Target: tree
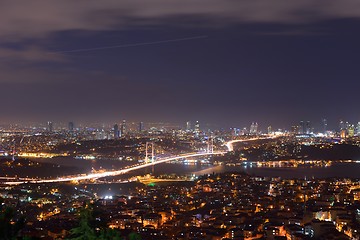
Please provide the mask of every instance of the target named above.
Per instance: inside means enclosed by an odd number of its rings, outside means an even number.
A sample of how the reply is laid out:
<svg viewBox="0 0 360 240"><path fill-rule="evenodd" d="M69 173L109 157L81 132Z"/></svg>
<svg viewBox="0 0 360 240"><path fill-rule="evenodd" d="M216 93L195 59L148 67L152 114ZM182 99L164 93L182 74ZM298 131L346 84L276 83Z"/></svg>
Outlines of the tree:
<svg viewBox="0 0 360 240"><path fill-rule="evenodd" d="M14 209L7 207L1 207L0 212L0 239L8 240L15 239L18 235L19 231L25 226L25 220L23 217L19 218L13 225L12 223L15 216L15 212ZM1 202L0 205L2 206Z"/></svg>
<svg viewBox="0 0 360 240"><path fill-rule="evenodd" d="M101 240L123 240L123 239L117 231L109 228L106 229L101 231L98 239Z"/></svg>
<svg viewBox="0 0 360 240"><path fill-rule="evenodd" d="M102 240L123 240L118 232L115 230L107 228L106 229L102 229L98 235L92 226L91 222L93 218L93 210L90 206L86 205L84 205L82 209L81 211L80 209L80 219L79 226L74 228L70 230L70 234L71 234L69 239L78 240L93 240L97 239Z"/></svg>
<svg viewBox="0 0 360 240"><path fill-rule="evenodd" d="M131 232L128 236L129 240L141 240L142 239L140 235L134 232L132 234Z"/></svg>
<svg viewBox="0 0 360 240"><path fill-rule="evenodd" d="M74 228L69 231L71 235L69 239L80 240L96 240L97 238L94 230L90 225L92 210L88 207L84 207L80 212L80 219L79 226Z"/></svg>

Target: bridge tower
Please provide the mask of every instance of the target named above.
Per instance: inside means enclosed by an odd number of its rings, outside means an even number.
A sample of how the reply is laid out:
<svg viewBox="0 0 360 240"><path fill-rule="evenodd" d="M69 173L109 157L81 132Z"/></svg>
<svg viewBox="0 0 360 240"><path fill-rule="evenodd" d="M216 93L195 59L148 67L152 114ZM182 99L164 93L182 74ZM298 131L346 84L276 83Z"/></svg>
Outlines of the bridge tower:
<svg viewBox="0 0 360 240"><path fill-rule="evenodd" d="M152 142L146 142L146 155L145 159L146 163L154 163L155 160L155 155L154 157L155 152L154 143ZM149 159L149 146L151 149L151 159ZM152 174L154 174L154 164L152 166Z"/></svg>
<svg viewBox="0 0 360 240"><path fill-rule="evenodd" d="M15 142L12 150L12 161L15 161L16 147Z"/></svg>
<svg viewBox="0 0 360 240"><path fill-rule="evenodd" d="M154 143L152 142L146 142L146 155L145 160L147 163L152 162L154 162L154 149L155 151L154 147ZM149 147L151 150L151 159L149 159Z"/></svg>
<svg viewBox="0 0 360 240"><path fill-rule="evenodd" d="M12 157L12 161L15 161L16 147L16 141L15 136L13 140L12 141L13 143L12 148L10 145L10 150Z"/></svg>
<svg viewBox="0 0 360 240"><path fill-rule="evenodd" d="M212 137L208 139L207 144L207 153L213 153L214 149L214 145L213 147L214 142Z"/></svg>

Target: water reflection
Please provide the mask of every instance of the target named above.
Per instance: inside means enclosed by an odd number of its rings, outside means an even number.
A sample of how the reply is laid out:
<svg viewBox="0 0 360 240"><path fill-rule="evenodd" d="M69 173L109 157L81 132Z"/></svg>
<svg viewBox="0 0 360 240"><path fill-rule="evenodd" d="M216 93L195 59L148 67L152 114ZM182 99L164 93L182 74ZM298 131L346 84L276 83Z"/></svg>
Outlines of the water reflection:
<svg viewBox="0 0 360 240"><path fill-rule="evenodd" d="M217 166L201 165L199 164L195 165L173 164L167 163L156 165L154 168L155 174L176 174L181 175L190 174L201 175L215 173L219 173L231 171L240 171L245 172L251 175L272 177L279 176L283 178L303 178L305 177L310 178L315 177L319 178L336 177L360 178L360 163L351 162L353 163L334 163L328 167L310 167L282 168L272 168L251 166ZM119 169L130 163L112 160L88 160L68 158L54 158L52 159L38 159L35 161L48 162L65 166L68 166L80 168L85 172L89 172L93 169ZM151 167L150 167L131 172L132 175L142 175L153 172Z"/></svg>

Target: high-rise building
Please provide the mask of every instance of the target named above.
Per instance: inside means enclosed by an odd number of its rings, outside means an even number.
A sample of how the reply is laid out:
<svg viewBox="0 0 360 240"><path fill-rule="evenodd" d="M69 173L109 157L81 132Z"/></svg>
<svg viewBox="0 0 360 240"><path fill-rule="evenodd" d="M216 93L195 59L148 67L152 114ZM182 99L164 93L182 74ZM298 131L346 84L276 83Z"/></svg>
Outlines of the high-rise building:
<svg viewBox="0 0 360 240"><path fill-rule="evenodd" d="M104 129L102 129L97 131L96 130L95 139L98 140L102 140L107 139L108 136L107 135Z"/></svg>
<svg viewBox="0 0 360 240"><path fill-rule="evenodd" d="M119 129L118 124L115 124L113 128L114 139L118 139L120 137L120 133Z"/></svg>
<svg viewBox="0 0 360 240"><path fill-rule="evenodd" d="M300 121L300 128L299 133L302 134L310 134L311 132L311 128L310 121Z"/></svg>
<svg viewBox="0 0 360 240"><path fill-rule="evenodd" d="M257 134L258 130L258 123L256 122L252 122L251 126L250 127L250 134Z"/></svg>
<svg viewBox="0 0 360 240"><path fill-rule="evenodd" d="M232 131L232 135L234 136L238 136L239 132L239 129L235 128L233 128Z"/></svg>
<svg viewBox="0 0 360 240"><path fill-rule="evenodd" d="M327 119L323 118L325 119L322 119L322 130L323 134L326 134L327 130L327 124L328 126L327 121Z"/></svg>
<svg viewBox="0 0 360 240"><path fill-rule="evenodd" d="M121 136L124 136L126 133L126 129L127 131L126 126L126 122L125 118L122 122L121 127Z"/></svg>
<svg viewBox="0 0 360 240"><path fill-rule="evenodd" d="M197 134L200 133L200 125L199 121L196 121L194 127L195 134L196 132Z"/></svg>
<svg viewBox="0 0 360 240"><path fill-rule="evenodd" d="M270 126L268 126L267 130L268 134L272 134L272 127Z"/></svg>
<svg viewBox="0 0 360 240"><path fill-rule="evenodd" d="M249 133L248 129L245 127L242 129L241 130L239 134L241 135L245 135Z"/></svg>
<svg viewBox="0 0 360 240"><path fill-rule="evenodd" d="M353 125L349 125L348 129L347 132L348 130L348 135L349 137L353 137L355 134L355 126Z"/></svg>
<svg viewBox="0 0 360 240"><path fill-rule="evenodd" d="M139 132L143 132L144 130L144 123L143 122L139 122L139 130L138 128Z"/></svg>
<svg viewBox="0 0 360 240"><path fill-rule="evenodd" d="M188 121L186 123L186 130L189 131L191 130L191 123L192 122Z"/></svg>
<svg viewBox="0 0 360 240"><path fill-rule="evenodd" d="M346 130L346 123L342 120L340 120L339 127L340 133L342 130Z"/></svg>
<svg viewBox="0 0 360 240"><path fill-rule="evenodd" d="M357 123L356 131L356 135L359 136L360 136L360 122Z"/></svg>
<svg viewBox="0 0 360 240"><path fill-rule="evenodd" d="M345 129L348 131L351 124L348 122L346 122L345 125Z"/></svg>
<svg viewBox="0 0 360 240"><path fill-rule="evenodd" d="M347 133L346 129L342 129L341 131L340 129L340 137L342 138L346 138L347 137Z"/></svg>
<svg viewBox="0 0 360 240"><path fill-rule="evenodd" d="M300 132L300 127L297 125L295 125L291 127L291 132L294 134L299 134Z"/></svg>
<svg viewBox="0 0 360 240"><path fill-rule="evenodd" d="M53 132L53 123L50 121L48 121L47 124L47 129L49 132Z"/></svg>
<svg viewBox="0 0 360 240"><path fill-rule="evenodd" d="M311 126L310 121L307 121L306 123L306 127L305 131L306 129L306 134L310 134L312 131L311 130Z"/></svg>
<svg viewBox="0 0 360 240"><path fill-rule="evenodd" d="M299 132L297 133L301 134L305 134L306 130L304 129L306 129L305 122L304 121L300 121L299 130Z"/></svg>
<svg viewBox="0 0 360 240"><path fill-rule="evenodd" d="M74 131L74 123L73 122L69 122L68 125L68 129L70 132Z"/></svg>

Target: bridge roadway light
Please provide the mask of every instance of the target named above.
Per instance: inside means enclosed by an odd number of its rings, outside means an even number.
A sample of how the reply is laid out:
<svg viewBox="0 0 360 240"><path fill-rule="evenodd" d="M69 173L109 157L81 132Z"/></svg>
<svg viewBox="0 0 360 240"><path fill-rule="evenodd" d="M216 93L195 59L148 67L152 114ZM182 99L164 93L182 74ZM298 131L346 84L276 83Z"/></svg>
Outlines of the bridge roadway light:
<svg viewBox="0 0 360 240"><path fill-rule="evenodd" d="M35 183L44 183L63 182L76 181L83 180L96 179L104 177L120 175L129 172L133 170L140 169L149 166L149 165L163 163L175 160L184 159L182 158L192 157L212 155L220 155L225 153L227 152L214 152L210 153L191 153L179 155L176 155L172 157L166 157L163 159L159 158L158 160L151 163L146 163L138 166L128 167L129 168L113 171L109 171L101 173L95 173L86 175L82 174L80 176L76 176L60 177L53 179L34 179L30 182ZM13 182L15 181L11 182L3 182L3 183L8 185L21 184L26 183L26 181L21 181ZM8 179L10 178L5 178Z"/></svg>

